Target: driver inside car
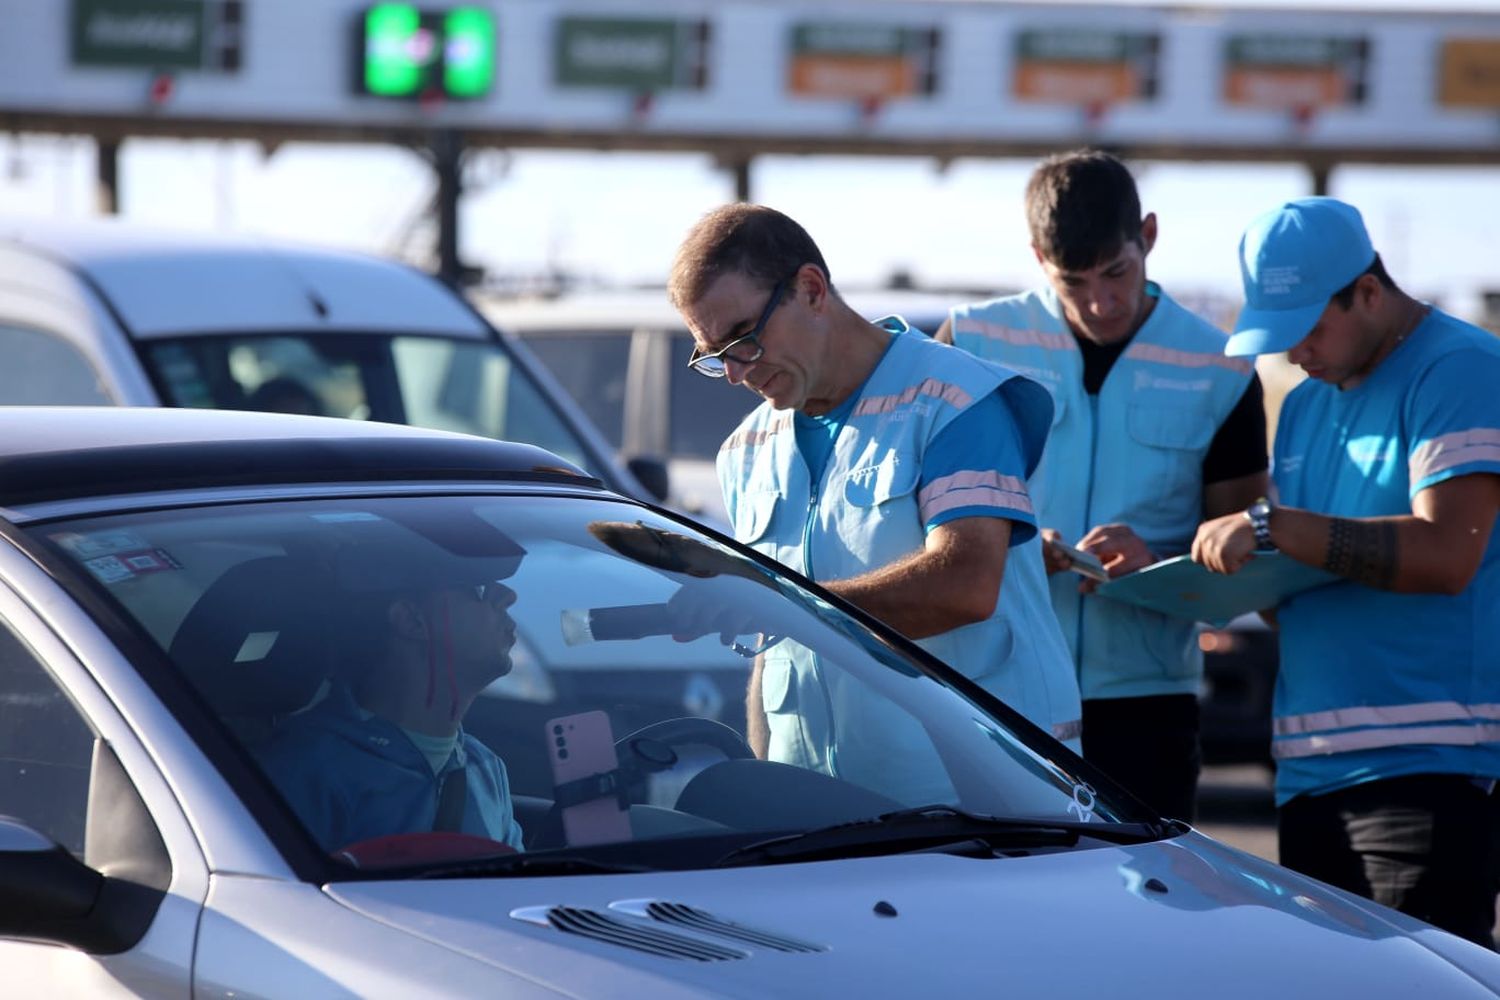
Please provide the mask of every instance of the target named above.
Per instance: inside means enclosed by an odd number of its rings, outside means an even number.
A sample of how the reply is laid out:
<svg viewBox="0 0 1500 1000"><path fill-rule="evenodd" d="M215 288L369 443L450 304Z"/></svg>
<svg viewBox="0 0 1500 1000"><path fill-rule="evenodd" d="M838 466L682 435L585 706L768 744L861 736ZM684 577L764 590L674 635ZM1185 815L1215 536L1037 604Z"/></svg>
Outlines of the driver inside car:
<svg viewBox="0 0 1500 1000"><path fill-rule="evenodd" d="M258 757L275 786L321 846L355 864L431 860L435 849L473 856L483 837L498 851L522 849L522 831L515 819L506 766L494 752L462 729L461 720L481 690L510 671L517 626L508 611L517 595L500 581L513 573L525 551L518 546L509 559L486 560L484 582L463 584L451 570L423 573L408 563L399 564L407 581L388 580L392 566L344 567L341 576L358 576L362 592L348 634L369 645L345 668L324 699L291 719ZM447 837L411 837L439 833Z"/></svg>

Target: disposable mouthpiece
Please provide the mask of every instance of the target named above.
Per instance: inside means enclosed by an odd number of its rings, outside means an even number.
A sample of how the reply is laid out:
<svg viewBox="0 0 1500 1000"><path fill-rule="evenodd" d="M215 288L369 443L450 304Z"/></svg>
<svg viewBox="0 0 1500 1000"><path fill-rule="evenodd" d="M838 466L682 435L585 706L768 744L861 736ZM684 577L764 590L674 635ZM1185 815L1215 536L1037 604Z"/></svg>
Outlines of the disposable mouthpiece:
<svg viewBox="0 0 1500 1000"><path fill-rule="evenodd" d="M566 609L561 612L561 630L566 645L573 646L594 642L590 621L590 611L586 609Z"/></svg>

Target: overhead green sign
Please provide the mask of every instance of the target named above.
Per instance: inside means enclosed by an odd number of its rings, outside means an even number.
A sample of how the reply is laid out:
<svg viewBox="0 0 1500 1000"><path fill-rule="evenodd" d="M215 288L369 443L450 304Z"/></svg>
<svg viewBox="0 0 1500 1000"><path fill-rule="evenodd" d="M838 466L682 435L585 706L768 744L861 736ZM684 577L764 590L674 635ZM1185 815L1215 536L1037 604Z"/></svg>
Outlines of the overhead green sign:
<svg viewBox="0 0 1500 1000"><path fill-rule="evenodd" d="M203 68L205 11L203 0L73 0L71 15L71 60L77 66L139 67L194 70Z"/></svg>
<svg viewBox="0 0 1500 1000"><path fill-rule="evenodd" d="M448 95L459 99L480 97L487 93L493 85L496 73L496 32L493 14L484 8L470 7L453 10L445 13L443 31L444 41L443 68L444 90Z"/></svg>
<svg viewBox="0 0 1500 1000"><path fill-rule="evenodd" d="M701 89L706 83L706 22L653 18L616 18L571 16L558 19L555 36L554 77L557 84L566 87L600 87L647 92L672 89Z"/></svg>
<svg viewBox="0 0 1500 1000"><path fill-rule="evenodd" d="M487 8L471 6L439 11L424 10L407 3L382 3L369 8L361 14L358 41L360 55L359 92L375 96L403 99L437 96L458 99L470 99L484 96L492 88L496 74L496 33L494 16Z"/></svg>

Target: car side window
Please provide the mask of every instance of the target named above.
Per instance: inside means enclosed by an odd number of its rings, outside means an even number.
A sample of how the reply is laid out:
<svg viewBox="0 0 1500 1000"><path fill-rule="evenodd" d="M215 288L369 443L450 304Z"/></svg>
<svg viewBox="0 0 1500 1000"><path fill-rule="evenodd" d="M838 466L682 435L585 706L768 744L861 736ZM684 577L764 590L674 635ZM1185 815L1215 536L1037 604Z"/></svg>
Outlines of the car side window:
<svg viewBox="0 0 1500 1000"><path fill-rule="evenodd" d="M0 357L7 359L0 369L0 405L111 405L114 401L104 387L97 372L78 349L53 333L0 323Z"/></svg>
<svg viewBox="0 0 1500 1000"><path fill-rule="evenodd" d="M695 344L686 332L672 336L671 340L669 450L673 456L714 460L722 443L739 423L759 402L759 397L746 389L727 385L721 380L705 378L692 372L686 365Z"/></svg>
<svg viewBox="0 0 1500 1000"><path fill-rule="evenodd" d="M615 449L621 449L625 440L626 400L631 341L631 331L625 327L601 333L565 331L520 332L525 344L546 366Z"/></svg>
<svg viewBox="0 0 1500 1000"><path fill-rule="evenodd" d="M35 653L0 620L0 815L13 816L59 843L80 859L84 857L85 829L94 734L72 702L58 686Z"/></svg>

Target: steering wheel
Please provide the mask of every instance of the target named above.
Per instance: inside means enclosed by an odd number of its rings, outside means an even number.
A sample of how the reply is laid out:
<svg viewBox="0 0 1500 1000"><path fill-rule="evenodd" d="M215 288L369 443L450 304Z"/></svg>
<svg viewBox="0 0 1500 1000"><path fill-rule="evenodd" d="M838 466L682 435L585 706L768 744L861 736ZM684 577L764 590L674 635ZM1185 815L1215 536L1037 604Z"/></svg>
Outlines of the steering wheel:
<svg viewBox="0 0 1500 1000"><path fill-rule="evenodd" d="M697 717L682 717L657 722L646 726L616 741L617 754L624 760L627 754L650 757L650 753L635 749L635 744L647 740L673 748L696 743L711 747L730 759L754 758L754 752L739 733L729 726L714 720Z"/></svg>

